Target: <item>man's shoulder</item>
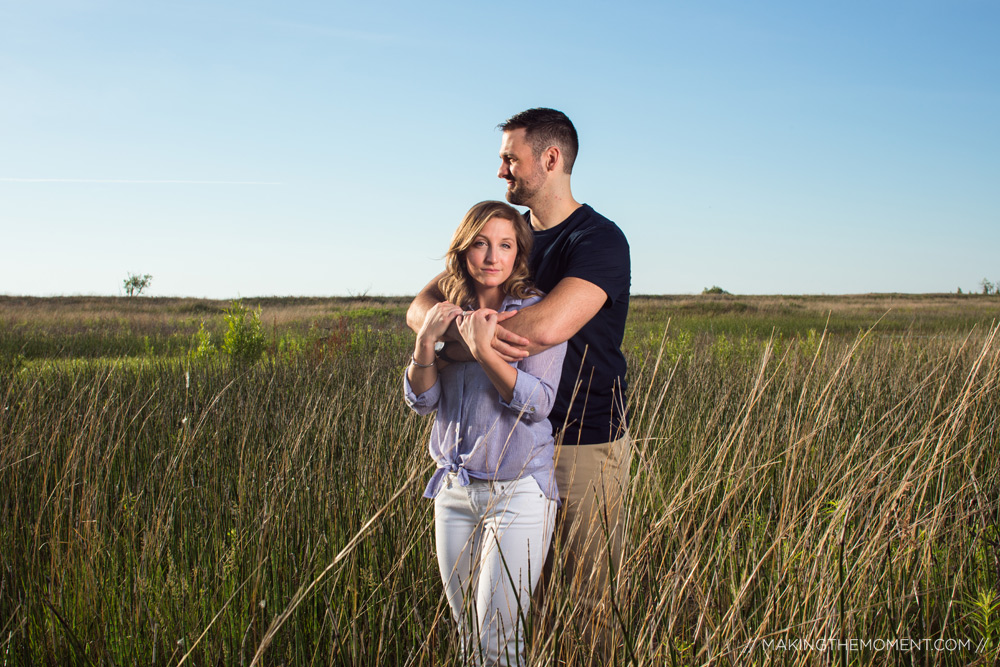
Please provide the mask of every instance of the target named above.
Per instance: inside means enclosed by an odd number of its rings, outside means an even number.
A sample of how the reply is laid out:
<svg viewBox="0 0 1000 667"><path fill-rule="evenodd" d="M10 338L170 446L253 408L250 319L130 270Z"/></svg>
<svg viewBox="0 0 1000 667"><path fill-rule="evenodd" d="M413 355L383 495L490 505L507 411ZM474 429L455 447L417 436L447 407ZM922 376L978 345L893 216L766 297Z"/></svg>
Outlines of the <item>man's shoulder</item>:
<svg viewBox="0 0 1000 667"><path fill-rule="evenodd" d="M583 204L578 210L581 215L577 230L581 236L596 237L613 242L618 241L628 244L625 234L615 222L595 210L589 204Z"/></svg>
<svg viewBox="0 0 1000 667"><path fill-rule="evenodd" d="M586 219L597 223L614 225L615 223L608 218L597 211L590 205L585 203L584 203L580 205L578 210Z"/></svg>

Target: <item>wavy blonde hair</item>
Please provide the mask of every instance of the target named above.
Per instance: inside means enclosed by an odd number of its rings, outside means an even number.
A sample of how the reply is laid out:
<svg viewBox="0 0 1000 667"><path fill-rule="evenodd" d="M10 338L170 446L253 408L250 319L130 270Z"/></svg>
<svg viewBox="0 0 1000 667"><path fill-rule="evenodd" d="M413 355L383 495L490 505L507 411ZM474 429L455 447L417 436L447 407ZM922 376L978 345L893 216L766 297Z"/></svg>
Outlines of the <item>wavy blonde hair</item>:
<svg viewBox="0 0 1000 667"><path fill-rule="evenodd" d="M533 234L529 225L516 209L504 202L496 201L483 201L471 207L454 233L446 257L446 275L439 280L438 286L446 300L463 308L471 304L475 305L476 296L475 282L467 270L466 253L489 220L499 218L510 221L514 229L517 251L511 274L501 286L505 294L520 298L524 298L538 293L531 281L528 263L533 244Z"/></svg>

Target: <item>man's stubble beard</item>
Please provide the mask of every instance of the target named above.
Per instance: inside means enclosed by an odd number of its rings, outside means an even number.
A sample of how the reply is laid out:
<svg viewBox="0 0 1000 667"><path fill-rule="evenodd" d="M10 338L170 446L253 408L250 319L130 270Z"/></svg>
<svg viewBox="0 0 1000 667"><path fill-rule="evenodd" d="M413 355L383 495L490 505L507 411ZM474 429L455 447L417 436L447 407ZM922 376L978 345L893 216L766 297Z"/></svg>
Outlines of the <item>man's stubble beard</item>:
<svg viewBox="0 0 1000 667"><path fill-rule="evenodd" d="M526 206L530 206L526 198L522 196L522 193L516 192L510 189L508 189L505 194L505 197L508 202L513 205Z"/></svg>
<svg viewBox="0 0 1000 667"><path fill-rule="evenodd" d="M541 189L541 185L532 188L526 180L515 180L515 184L513 188L510 187L506 190L505 197L510 204L531 207L532 201Z"/></svg>

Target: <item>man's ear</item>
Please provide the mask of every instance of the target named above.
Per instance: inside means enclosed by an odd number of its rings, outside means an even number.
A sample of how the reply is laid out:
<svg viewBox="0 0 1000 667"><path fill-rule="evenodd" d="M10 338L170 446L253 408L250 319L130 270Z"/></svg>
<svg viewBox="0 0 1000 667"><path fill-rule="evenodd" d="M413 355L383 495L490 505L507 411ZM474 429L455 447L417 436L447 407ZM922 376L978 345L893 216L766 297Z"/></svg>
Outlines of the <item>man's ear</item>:
<svg viewBox="0 0 1000 667"><path fill-rule="evenodd" d="M541 157L542 164L546 171L555 171L560 161L561 154L558 146L552 145L545 149Z"/></svg>

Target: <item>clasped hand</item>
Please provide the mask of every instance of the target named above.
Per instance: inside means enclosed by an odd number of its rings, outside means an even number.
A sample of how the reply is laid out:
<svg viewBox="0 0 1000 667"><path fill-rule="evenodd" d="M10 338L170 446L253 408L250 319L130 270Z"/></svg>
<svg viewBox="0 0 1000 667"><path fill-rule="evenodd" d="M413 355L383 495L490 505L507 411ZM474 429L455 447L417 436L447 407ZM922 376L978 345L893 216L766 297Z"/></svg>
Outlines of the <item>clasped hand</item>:
<svg viewBox="0 0 1000 667"><path fill-rule="evenodd" d="M462 313L461 308L449 302L445 301L436 304L428 310L423 324L417 335L418 341L431 346L443 338L451 325Z"/></svg>
<svg viewBox="0 0 1000 667"><path fill-rule="evenodd" d="M501 323L515 315L518 311L508 311L498 312L491 309L483 308L473 312L465 312L456 319L457 327L463 341L475 358L481 361L483 357L491 353L496 353L504 362L513 363L529 355L525 347L529 342L528 340L504 328Z"/></svg>
<svg viewBox="0 0 1000 667"><path fill-rule="evenodd" d="M457 340L464 343L475 358L481 358L482 350L490 346L507 362L514 362L528 355L523 346L528 345L528 340L504 328L501 323L517 314L515 310L500 312L489 309L463 312L459 307L449 302L439 302L428 311L421 329L418 333L418 342L431 346L439 340ZM449 335L449 331L452 324L456 326L455 331Z"/></svg>
<svg viewBox="0 0 1000 667"><path fill-rule="evenodd" d="M475 359L481 360L484 354L493 353L492 346L497 329L497 325L499 320L497 311L486 308L481 308L475 311L462 313L456 320L459 333Z"/></svg>

